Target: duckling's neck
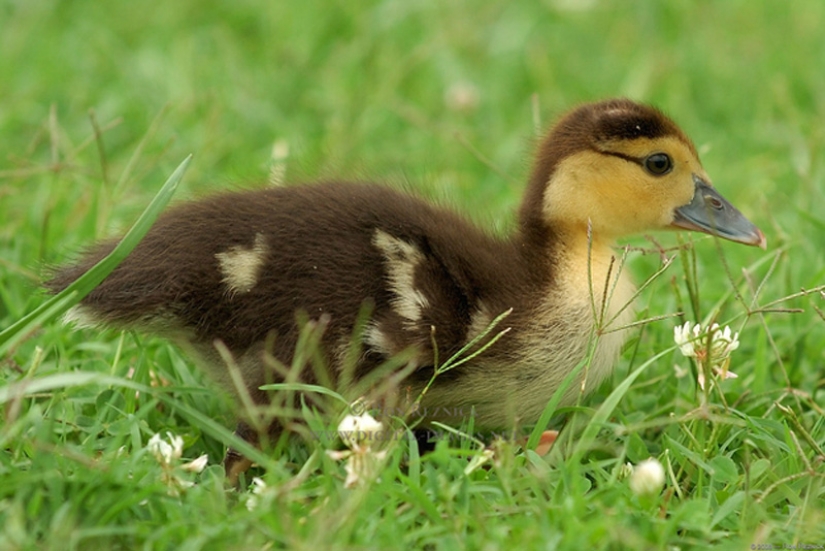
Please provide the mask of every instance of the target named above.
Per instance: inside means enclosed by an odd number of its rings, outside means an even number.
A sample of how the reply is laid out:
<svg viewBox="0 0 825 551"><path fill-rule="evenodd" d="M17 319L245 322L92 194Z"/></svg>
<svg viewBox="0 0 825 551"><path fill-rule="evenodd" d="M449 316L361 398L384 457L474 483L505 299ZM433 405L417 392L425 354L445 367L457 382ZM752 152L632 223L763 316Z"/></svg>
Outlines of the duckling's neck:
<svg viewBox="0 0 825 551"><path fill-rule="evenodd" d="M557 240L556 253L559 263L555 271L555 283L562 288L566 288L571 295L580 299L585 296L591 304L597 331L601 329L609 329L608 325L619 311L625 309L632 299L634 288L624 269L623 259L615 250L615 240L581 229L561 230L556 235Z"/></svg>
<svg viewBox="0 0 825 551"><path fill-rule="evenodd" d="M588 305L593 317L594 328L597 334L616 329L619 315L629 310L635 291L634 287L624 268L624 257L616 252L616 238L591 231L586 227L555 225L552 231L544 234L524 234L520 236L529 257L542 257L550 260L546 268L549 272L549 288L541 292L544 301L559 303L559 292L563 293L562 303Z"/></svg>
<svg viewBox="0 0 825 551"><path fill-rule="evenodd" d="M545 256L552 259L551 274L546 287L534 299L529 321L520 336L524 349L533 351L525 360L525 372L533 371L546 388L556 387L565 375L584 359L589 361L576 382L567 389L562 403L569 404L574 402L583 389L592 390L607 376L615 363L628 334L626 328L633 320L635 315L632 305L635 289L624 267L624 258L615 251L615 240L589 232L584 228L560 228L556 226L552 238L545 241ZM525 391L520 397L530 406L523 409L537 415L543 405L539 398ZM555 364L548 368L548 360Z"/></svg>

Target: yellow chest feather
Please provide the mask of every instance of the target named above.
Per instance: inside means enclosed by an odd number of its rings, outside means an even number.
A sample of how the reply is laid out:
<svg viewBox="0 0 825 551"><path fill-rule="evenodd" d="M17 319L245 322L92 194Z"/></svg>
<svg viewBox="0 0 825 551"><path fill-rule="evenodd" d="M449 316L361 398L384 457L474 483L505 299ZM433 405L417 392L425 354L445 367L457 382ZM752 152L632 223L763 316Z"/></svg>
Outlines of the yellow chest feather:
<svg viewBox="0 0 825 551"><path fill-rule="evenodd" d="M594 390L609 374L617 361L628 332L625 327L634 320L634 312L631 304L635 290L608 247L598 251L591 251L589 264L586 254L573 254L564 259L553 289L535 309L533 326L522 335L524 355L520 374L523 384L514 385L511 392L519 405L517 415L526 423L536 421L549 399L571 371L580 367L579 375L564 393L561 405L572 405L581 394Z"/></svg>
<svg viewBox="0 0 825 551"><path fill-rule="evenodd" d="M530 321L511 337L520 341L509 361L480 362L462 382L460 404L453 404L463 408L474 407L477 425L482 428L504 428L512 425L514 420L527 425L536 422L550 399L571 371L581 366L579 374L563 395L561 406L574 404L579 396L596 388L610 373L617 360L628 334L626 327L635 319L631 303L636 289L623 271L611 247L590 251L590 263L585 252L573 250L561 258L557 267L559 274L546 294L536 302L529 317ZM428 398L437 402L456 402L456 397L436 392Z"/></svg>

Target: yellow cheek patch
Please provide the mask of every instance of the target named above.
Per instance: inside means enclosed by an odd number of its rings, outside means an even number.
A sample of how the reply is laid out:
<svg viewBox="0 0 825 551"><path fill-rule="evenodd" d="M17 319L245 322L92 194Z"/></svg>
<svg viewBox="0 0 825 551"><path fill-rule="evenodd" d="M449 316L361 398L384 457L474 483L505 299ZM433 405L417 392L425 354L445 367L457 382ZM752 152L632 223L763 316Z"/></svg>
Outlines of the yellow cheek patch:
<svg viewBox="0 0 825 551"><path fill-rule="evenodd" d="M691 157L689 147L675 136L653 140L644 138L617 143L608 153L586 150L571 155L560 162L545 190L542 207L545 219L561 229L581 234L590 225L596 238L609 240L667 226L672 220L674 209L690 202L695 189L692 174L703 171L695 158ZM642 165L623 157L641 158L659 151L669 154L674 162L673 170L659 177L648 173Z"/></svg>

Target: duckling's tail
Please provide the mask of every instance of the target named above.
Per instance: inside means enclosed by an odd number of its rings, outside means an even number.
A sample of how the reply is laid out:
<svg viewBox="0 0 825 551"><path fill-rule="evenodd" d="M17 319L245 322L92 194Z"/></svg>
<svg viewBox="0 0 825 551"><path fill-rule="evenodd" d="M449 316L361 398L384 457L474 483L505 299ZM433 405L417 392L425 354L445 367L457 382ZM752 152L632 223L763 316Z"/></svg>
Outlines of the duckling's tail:
<svg viewBox="0 0 825 551"><path fill-rule="evenodd" d="M101 260L111 253L117 244L117 240L109 242L104 242L87 251L74 263L50 268L47 272L47 279L43 282L43 286L49 294L55 295L63 291L93 267ZM105 310L100 309L95 305L100 303L101 298L100 293L93 290L90 294L83 298L80 303L71 308L64 316L63 323L72 323L79 326L97 326L112 323L113 319L105 314Z"/></svg>

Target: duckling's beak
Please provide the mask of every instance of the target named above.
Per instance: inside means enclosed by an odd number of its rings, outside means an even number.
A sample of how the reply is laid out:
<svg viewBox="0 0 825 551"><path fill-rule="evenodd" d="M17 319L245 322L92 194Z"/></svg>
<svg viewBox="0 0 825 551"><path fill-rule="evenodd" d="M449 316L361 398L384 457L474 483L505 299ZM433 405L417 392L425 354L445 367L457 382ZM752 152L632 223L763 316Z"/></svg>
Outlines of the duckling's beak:
<svg viewBox="0 0 825 551"><path fill-rule="evenodd" d="M695 195L690 203L675 210L675 216L672 226L707 233L736 242L766 248L766 239L763 233L740 212L705 181L694 174L693 179L695 183Z"/></svg>

